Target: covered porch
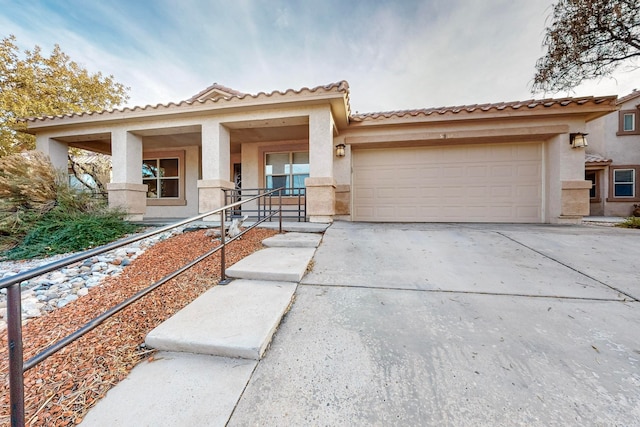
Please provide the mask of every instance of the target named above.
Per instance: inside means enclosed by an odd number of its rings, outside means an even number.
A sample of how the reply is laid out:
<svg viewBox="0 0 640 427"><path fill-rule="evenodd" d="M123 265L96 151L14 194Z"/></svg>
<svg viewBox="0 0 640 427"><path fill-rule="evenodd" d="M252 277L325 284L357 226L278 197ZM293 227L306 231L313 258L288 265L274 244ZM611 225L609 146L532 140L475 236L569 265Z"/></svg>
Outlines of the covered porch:
<svg viewBox="0 0 640 427"><path fill-rule="evenodd" d="M261 94L239 98L210 98L154 107L52 118L30 124L28 129L37 135L37 149L48 155L57 168L66 170L69 148L78 148L112 156L112 178L108 186L109 206L126 208L131 220L189 217L221 207L234 198L243 197L243 189L270 189L284 187L283 203L297 213L296 220L330 223L335 213L334 137L338 135L338 122L347 125L347 109L342 92L327 90L330 96L317 90L300 99L300 94L283 93ZM245 207L247 211L259 211L258 205ZM63 119L65 126L57 126L55 122ZM317 100L319 94L325 100Z"/></svg>

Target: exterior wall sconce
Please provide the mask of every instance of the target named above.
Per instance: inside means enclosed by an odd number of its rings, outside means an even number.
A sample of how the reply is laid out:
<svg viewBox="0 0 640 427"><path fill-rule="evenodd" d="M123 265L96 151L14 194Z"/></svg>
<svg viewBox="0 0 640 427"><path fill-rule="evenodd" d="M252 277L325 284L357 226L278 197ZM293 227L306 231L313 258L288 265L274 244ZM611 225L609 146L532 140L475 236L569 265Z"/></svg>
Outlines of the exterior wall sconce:
<svg viewBox="0 0 640 427"><path fill-rule="evenodd" d="M583 133L577 132L579 133L571 133L570 136L570 143L572 148L582 148L588 146L588 145L586 137L587 133Z"/></svg>
<svg viewBox="0 0 640 427"><path fill-rule="evenodd" d="M336 150L336 156L339 157L344 157L345 155L345 144L339 144L335 146Z"/></svg>

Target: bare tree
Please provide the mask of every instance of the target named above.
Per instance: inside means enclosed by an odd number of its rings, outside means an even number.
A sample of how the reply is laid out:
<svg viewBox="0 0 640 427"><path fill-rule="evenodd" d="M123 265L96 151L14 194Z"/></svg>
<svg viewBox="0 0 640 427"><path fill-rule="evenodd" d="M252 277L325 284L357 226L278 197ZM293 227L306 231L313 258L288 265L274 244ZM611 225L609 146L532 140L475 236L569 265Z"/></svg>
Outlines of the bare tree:
<svg viewBox="0 0 640 427"><path fill-rule="evenodd" d="M546 28L546 35L542 45L547 48L547 54L537 61L532 92L554 92L571 89L579 85L583 80L609 76L614 70L625 62L635 65L635 58L640 57L640 0L560 0L553 7L550 26Z"/></svg>
<svg viewBox="0 0 640 427"><path fill-rule="evenodd" d="M89 152L82 150L72 149L68 157L70 169L79 184L87 191L89 191L97 196L105 196L107 193L107 185L111 179L111 157L103 154Z"/></svg>

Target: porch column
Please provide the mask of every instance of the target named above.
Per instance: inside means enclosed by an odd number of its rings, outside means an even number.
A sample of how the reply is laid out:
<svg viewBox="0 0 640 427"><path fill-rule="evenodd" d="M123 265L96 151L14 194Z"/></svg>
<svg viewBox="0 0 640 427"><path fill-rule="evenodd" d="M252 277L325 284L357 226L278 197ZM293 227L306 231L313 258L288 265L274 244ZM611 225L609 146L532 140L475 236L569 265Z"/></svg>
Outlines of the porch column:
<svg viewBox="0 0 640 427"><path fill-rule="evenodd" d="M39 135L36 139L36 149L48 156L55 169L63 171L65 175L68 173L68 144L63 142L58 141L45 135Z"/></svg>
<svg viewBox="0 0 640 427"><path fill-rule="evenodd" d="M545 156L546 182L546 221L551 223L572 224L580 224L583 216L589 215L589 191L592 182L584 180L585 172L585 148L571 148L569 134L559 134L548 141L546 145ZM571 130L576 133L579 130Z"/></svg>
<svg viewBox="0 0 640 427"><path fill-rule="evenodd" d="M223 124L218 121L211 120L203 123L201 128L202 136L202 179L197 182L199 197L199 213L205 213L219 208L224 206L224 189L234 189L234 184L230 180L230 135L229 131ZM217 216L206 218L212 220L218 219Z"/></svg>
<svg viewBox="0 0 640 427"><path fill-rule="evenodd" d="M146 199L147 185L142 185L142 159L143 147L142 138L121 128L112 132L111 138L112 154L112 182L107 185L108 192L109 206L122 208L128 211L128 220L142 220L146 210Z"/></svg>
<svg viewBox="0 0 640 427"><path fill-rule="evenodd" d="M323 223L332 222L335 214L335 198L336 182L333 171L334 146L333 141L334 124L330 109L326 107L315 110L309 115L309 148L310 176L305 181L306 190L307 212L310 222L318 222Z"/></svg>

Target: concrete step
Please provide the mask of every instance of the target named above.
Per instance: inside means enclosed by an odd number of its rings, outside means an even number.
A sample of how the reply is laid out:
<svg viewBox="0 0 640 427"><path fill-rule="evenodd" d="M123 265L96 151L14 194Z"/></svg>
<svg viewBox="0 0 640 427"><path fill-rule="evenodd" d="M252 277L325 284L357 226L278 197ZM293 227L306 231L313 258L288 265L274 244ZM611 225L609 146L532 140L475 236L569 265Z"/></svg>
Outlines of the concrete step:
<svg viewBox="0 0 640 427"><path fill-rule="evenodd" d="M206 292L148 334L145 341L147 345L162 351L183 352L260 360L282 318L288 309L298 283L265 281L236 280L225 286L217 286Z"/></svg>
<svg viewBox="0 0 640 427"><path fill-rule="evenodd" d="M296 222L288 221L282 223L282 227L283 231L292 232L317 233L323 233L331 225L327 223ZM274 229L277 230L279 226L277 221L273 222L264 222L259 225L260 228ZM244 225L249 225L254 223L251 221L246 221Z"/></svg>
<svg viewBox="0 0 640 427"><path fill-rule="evenodd" d="M296 247L317 248L321 242L322 236L321 234L297 232L287 232L289 233L278 234L262 241L263 245L270 247L287 247L292 248Z"/></svg>
<svg viewBox="0 0 640 427"><path fill-rule="evenodd" d="M226 270L226 275L233 278L280 281L291 282L299 282L306 272L307 267L315 252L315 248L267 248L258 251L246 257Z"/></svg>
<svg viewBox="0 0 640 427"><path fill-rule="evenodd" d="M140 426L225 426L258 361L243 359L235 359L183 353L160 352L154 355L152 361L144 361L134 368L126 378L112 389L88 412L81 425L89 427Z"/></svg>

